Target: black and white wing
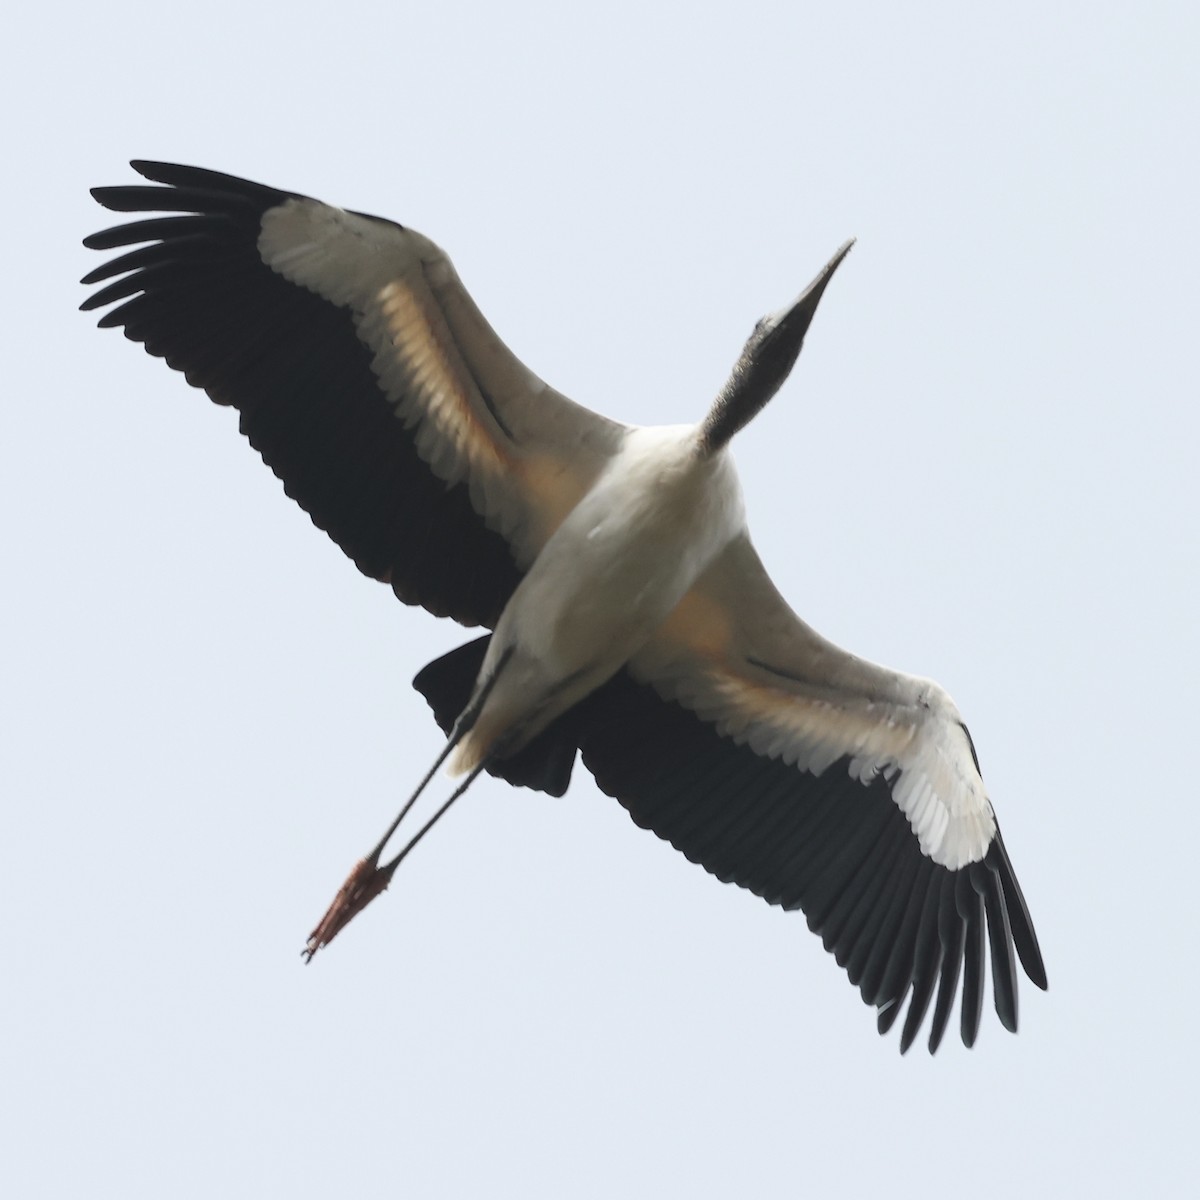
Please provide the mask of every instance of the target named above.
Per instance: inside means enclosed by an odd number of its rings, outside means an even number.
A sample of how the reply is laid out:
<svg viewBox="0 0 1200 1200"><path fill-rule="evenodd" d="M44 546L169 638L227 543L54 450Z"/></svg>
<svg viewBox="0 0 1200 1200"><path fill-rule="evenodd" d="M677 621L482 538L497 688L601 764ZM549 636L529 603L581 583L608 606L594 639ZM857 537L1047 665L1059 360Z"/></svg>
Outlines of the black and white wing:
<svg viewBox="0 0 1200 1200"><path fill-rule="evenodd" d="M745 534L726 549L628 669L587 701L587 719L576 726L583 759L602 789L620 800L639 825L652 830L724 881L736 883L787 909L800 908L868 1003L878 1007L881 1033L891 1027L908 995L901 1050L914 1040L937 991L928 1047L934 1051L944 1035L961 979L961 1035L970 1046L978 1034L989 945L995 1008L1006 1029L1017 1027L1017 958L1033 983L1047 987L1038 941L990 804L966 727L949 696L937 685L880 668L836 648L798 619L774 587Z"/></svg>
<svg viewBox="0 0 1200 1200"><path fill-rule="evenodd" d="M101 326L118 326L220 403L238 408L242 430L293 497L367 575L390 584L401 599L469 625L493 625L520 577L558 524L590 487L622 439L624 427L571 402L538 379L506 349L466 292L446 255L428 239L393 222L335 208L312 199L199 168L135 161L135 170L155 184L94 189L103 206L123 212L172 215L140 219L91 236L84 243L98 251L137 246L86 275L84 284L113 280L87 298L85 310L122 302L100 319Z"/></svg>

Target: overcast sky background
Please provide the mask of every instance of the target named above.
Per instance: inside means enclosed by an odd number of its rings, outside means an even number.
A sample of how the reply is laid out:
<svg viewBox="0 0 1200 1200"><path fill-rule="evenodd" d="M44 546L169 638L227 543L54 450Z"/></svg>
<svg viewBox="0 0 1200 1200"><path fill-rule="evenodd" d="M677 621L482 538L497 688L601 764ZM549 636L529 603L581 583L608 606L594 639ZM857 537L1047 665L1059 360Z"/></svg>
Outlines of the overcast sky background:
<svg viewBox="0 0 1200 1200"><path fill-rule="evenodd" d="M320 4L168 6L117 2L11 13L1 57L7 167L0 510L8 570L1 596L4 959L0 1186L28 1197L929 1195L1186 1195L1195 1181L1197 934L1197 518L1198 42L1194 4L729 4L644 12L643 6ZM443 244L496 329L539 374L580 401L640 424L698 419L759 315L791 299L847 235L860 240L828 292L792 381L736 444L753 532L772 575L806 620L854 651L943 682L967 716L1043 946L1051 991L1023 988L1020 1036L1004 1033L989 1006L978 1046L900 1056L802 920L716 881L635 825L580 772L561 801L482 782L406 863L389 892L307 970L297 952L347 869L371 844L440 745L411 675L469 633L401 606L312 527L218 409L155 360L78 312L80 275L101 261L79 239L116 221L89 200L88 186L132 182L131 156L209 165L408 223Z"/></svg>

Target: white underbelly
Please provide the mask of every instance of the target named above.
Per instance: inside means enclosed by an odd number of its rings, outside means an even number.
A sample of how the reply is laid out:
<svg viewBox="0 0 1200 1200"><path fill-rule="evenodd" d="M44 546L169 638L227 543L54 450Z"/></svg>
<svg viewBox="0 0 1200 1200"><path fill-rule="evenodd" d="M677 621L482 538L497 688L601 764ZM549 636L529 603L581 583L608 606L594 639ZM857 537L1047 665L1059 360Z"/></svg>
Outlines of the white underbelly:
<svg viewBox="0 0 1200 1200"><path fill-rule="evenodd" d="M504 663L477 722L453 761L458 770L470 769L495 741L519 729L513 750L619 670L653 634L720 550L740 531L744 523L741 495L732 464L724 454L713 460L697 460L688 441L678 432L637 431L660 441L646 448L636 445L628 463L617 462L552 535L511 598L496 628L479 680L486 680Z"/></svg>

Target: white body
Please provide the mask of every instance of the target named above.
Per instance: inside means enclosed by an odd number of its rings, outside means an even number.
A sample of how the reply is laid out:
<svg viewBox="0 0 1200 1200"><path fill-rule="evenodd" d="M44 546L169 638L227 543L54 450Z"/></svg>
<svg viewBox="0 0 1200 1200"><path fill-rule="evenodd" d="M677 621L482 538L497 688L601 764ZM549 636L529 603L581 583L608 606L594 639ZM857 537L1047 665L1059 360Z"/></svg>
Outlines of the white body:
<svg viewBox="0 0 1200 1200"><path fill-rule="evenodd" d="M493 744L511 733L518 745L628 662L635 676L761 752L818 775L847 755L858 778L900 775L893 792L925 854L951 870L982 859L995 833L994 815L955 705L940 686L860 660L826 641L800 620L776 591L748 540L732 461L724 450L708 461L693 452L702 427L628 428L581 407L547 386L511 354L473 303L445 254L424 236L308 200L293 200L265 214L258 246L267 264L288 279L352 310L381 386L412 431L421 456L446 483L465 483L488 524L504 534L527 573L500 620L478 687L510 646L514 652L473 730L450 760L452 770L469 771ZM504 420L501 428L483 397L484 389Z"/></svg>
<svg viewBox="0 0 1200 1200"><path fill-rule="evenodd" d="M695 426L630 429L620 450L590 490L546 542L505 609L491 642L477 687L486 687L502 659L505 666L487 697L476 724L461 741L450 763L451 771L462 772L475 768L497 740L514 739L505 749L514 750L619 670L652 636L716 556L744 527L742 495L732 462L725 450L708 458L699 454Z"/></svg>
<svg viewBox="0 0 1200 1200"><path fill-rule="evenodd" d="M990 947L996 1009L1007 1028L1017 1028L1014 949L1037 986L1046 986L1039 948L959 711L937 684L875 665L837 648L801 621L774 587L747 534L740 490L726 446L788 378L825 287L851 246L847 242L792 304L759 321L705 420L695 427L630 428L572 402L534 375L492 331L439 246L403 226L214 172L164 163L135 163L141 175L164 186L97 189L96 199L122 212L195 214L132 223L87 239L98 250L149 243L90 272L86 284L112 279L84 307L129 301L103 317L241 414L242 429L295 498L363 570L406 601L493 632L450 766L461 773L514 752L557 717L625 670L580 718L574 752L633 817L718 875L787 907L800 907L884 1021L912 990L901 1048L911 1043L938 986L930 1048L942 1037L962 968L962 1038L970 1045L978 1028L985 937ZM364 883L358 867L310 942L310 954L385 885L403 852ZM448 722L478 658L447 656L430 665L455 685L439 717Z"/></svg>

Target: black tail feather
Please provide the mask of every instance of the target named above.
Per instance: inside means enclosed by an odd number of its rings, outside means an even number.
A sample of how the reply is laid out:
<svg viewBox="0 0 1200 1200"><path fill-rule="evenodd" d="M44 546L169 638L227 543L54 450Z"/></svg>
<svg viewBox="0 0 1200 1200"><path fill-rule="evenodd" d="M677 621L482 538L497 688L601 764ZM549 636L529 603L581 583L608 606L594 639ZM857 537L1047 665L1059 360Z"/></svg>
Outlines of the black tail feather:
<svg viewBox="0 0 1200 1200"><path fill-rule="evenodd" d="M513 785L531 788L555 796L562 796L568 788L578 747L578 740L571 713L567 713L554 722L527 745L511 756L489 762L486 767L488 773ZM414 678L413 685L429 703L439 727L448 734L470 698L492 635L486 635L453 650L427 665Z"/></svg>
<svg viewBox="0 0 1200 1200"><path fill-rule="evenodd" d="M413 685L427 700L441 729L448 734L456 719L468 703L490 641L490 634L476 639L451 651L426 665L414 678Z"/></svg>

